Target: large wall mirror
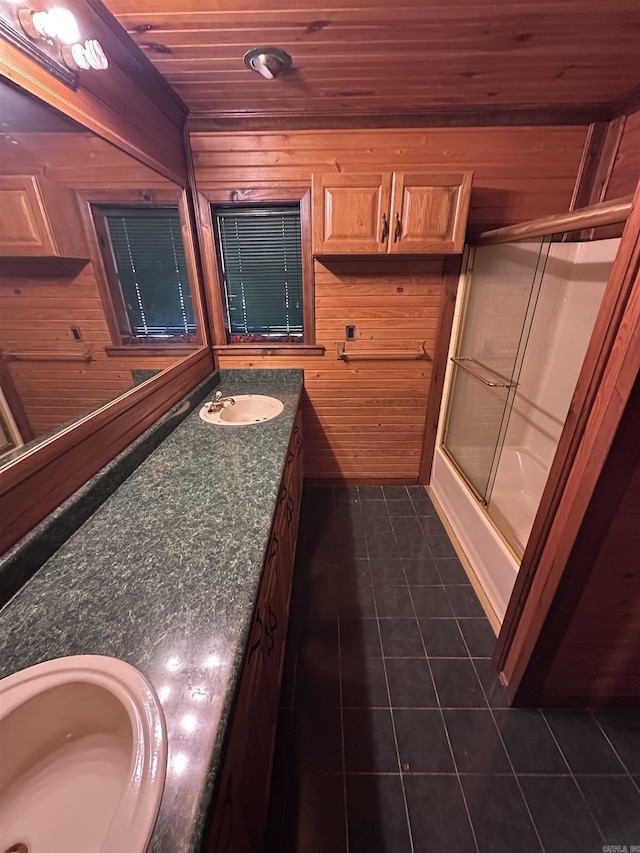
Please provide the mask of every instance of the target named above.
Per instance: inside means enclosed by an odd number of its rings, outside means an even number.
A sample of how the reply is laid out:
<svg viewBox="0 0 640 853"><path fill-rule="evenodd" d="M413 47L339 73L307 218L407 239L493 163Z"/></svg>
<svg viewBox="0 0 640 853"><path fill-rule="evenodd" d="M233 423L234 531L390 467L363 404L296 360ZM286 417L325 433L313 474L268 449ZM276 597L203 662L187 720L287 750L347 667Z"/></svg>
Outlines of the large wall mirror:
<svg viewBox="0 0 640 853"><path fill-rule="evenodd" d="M204 326L196 284L195 263L189 233L185 191L98 136L12 84L0 79L0 412L0 469L31 448L202 347Z"/></svg>

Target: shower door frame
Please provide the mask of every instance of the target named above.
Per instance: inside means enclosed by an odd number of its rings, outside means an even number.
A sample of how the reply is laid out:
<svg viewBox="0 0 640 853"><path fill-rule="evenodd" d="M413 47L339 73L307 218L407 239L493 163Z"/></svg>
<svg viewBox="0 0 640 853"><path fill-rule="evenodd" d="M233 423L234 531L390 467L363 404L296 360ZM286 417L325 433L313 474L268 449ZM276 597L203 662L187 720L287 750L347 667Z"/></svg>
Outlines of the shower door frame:
<svg viewBox="0 0 640 853"><path fill-rule="evenodd" d="M449 399L444 419L440 448L467 486L485 510L488 508L514 404L520 384L520 378L541 290L551 241L543 239L540 245L531 283L526 309L521 323L519 340L511 367L504 375L486 365L476 362L483 370L493 375L497 382L491 383L474 371L460 362L476 360L461 355L466 316L469 310L470 290L468 284L464 292L459 334L455 346L455 355L449 358L454 365L450 382ZM496 439L484 489L480 491L454 453L447 440L452 414L452 402L455 395L459 369L470 374L476 379L489 387L504 388L506 395L496 434ZM517 550L510 537L505 535L488 513L492 525L515 555ZM471 250L466 270L467 276L473 278L475 245Z"/></svg>
<svg viewBox="0 0 640 853"><path fill-rule="evenodd" d="M511 702L524 705L537 702L538 690L548 669L536 658L540 653L549 665L556 646L560 642L571 604L565 598L561 615L555 606L551 630L542 631L554 603L553 594L558 588L565 566L557 561L547 547L552 533L556 533L556 539L564 537L563 547L568 553L575 538L554 529L554 520L566 507L568 513L575 495L568 495L567 486L597 395L602 393L604 375L613 360L614 343L621 328L633 286L640 275L640 185L634 197L630 196L559 215L485 232L471 245L482 246L510 242L521 239L621 223L626 225L572 400L571 404L509 603L492 660L498 670ZM553 584L531 591L538 573ZM574 607L585 585L574 585Z"/></svg>

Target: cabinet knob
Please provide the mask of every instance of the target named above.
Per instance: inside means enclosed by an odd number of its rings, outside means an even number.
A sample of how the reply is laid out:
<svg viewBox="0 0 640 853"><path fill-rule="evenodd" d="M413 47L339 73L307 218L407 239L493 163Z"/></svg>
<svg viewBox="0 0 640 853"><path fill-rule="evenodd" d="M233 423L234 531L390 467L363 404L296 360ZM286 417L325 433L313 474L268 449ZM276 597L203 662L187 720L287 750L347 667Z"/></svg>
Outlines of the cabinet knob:
<svg viewBox="0 0 640 853"><path fill-rule="evenodd" d="M387 238L389 231L389 225L385 212L382 215L382 229L380 242L383 244Z"/></svg>

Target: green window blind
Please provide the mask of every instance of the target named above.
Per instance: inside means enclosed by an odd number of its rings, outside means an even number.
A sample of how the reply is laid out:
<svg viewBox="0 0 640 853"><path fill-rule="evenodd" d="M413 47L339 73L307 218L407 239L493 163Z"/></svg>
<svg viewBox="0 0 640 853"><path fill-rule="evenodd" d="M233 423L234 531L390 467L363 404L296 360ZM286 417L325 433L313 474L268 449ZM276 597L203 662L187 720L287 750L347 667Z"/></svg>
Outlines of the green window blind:
<svg viewBox="0 0 640 853"><path fill-rule="evenodd" d="M196 331L178 209L169 207L144 208L128 207L121 208L105 207L100 209L106 219L132 337L163 337L192 334Z"/></svg>
<svg viewBox="0 0 640 853"><path fill-rule="evenodd" d="M233 335L248 335L260 338L291 337L302 341L303 329L302 261L300 212L299 205L272 207L235 207L231 209L217 208L215 212L226 301L229 332Z"/></svg>

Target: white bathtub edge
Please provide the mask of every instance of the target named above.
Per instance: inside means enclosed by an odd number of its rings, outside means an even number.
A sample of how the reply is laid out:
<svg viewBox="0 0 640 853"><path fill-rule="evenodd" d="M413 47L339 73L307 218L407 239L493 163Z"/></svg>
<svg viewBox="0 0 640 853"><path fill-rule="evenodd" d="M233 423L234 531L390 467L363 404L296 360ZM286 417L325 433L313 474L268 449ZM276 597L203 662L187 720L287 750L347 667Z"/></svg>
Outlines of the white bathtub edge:
<svg viewBox="0 0 640 853"><path fill-rule="evenodd" d="M481 508L439 448L437 448L434 457L430 486L483 589L498 618L502 623L520 565L493 528Z"/></svg>

